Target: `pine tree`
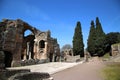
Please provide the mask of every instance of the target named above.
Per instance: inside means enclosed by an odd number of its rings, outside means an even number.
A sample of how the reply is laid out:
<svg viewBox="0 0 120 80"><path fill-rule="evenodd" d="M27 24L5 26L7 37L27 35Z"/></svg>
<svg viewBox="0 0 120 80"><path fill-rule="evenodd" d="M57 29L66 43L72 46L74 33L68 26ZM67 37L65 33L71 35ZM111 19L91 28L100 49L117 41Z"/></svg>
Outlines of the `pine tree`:
<svg viewBox="0 0 120 80"><path fill-rule="evenodd" d="M88 51L91 55L92 57L95 53L95 45L96 35L95 28L94 21L91 21L91 25L89 34L87 44L87 49Z"/></svg>
<svg viewBox="0 0 120 80"><path fill-rule="evenodd" d="M99 23L99 19L100 18L96 17L96 38L95 45L96 49L95 47L95 52L96 52L98 56L100 56L104 55L104 50L105 52L104 48L105 50L105 34L103 30L100 22Z"/></svg>
<svg viewBox="0 0 120 80"><path fill-rule="evenodd" d="M79 22L77 22L77 25L76 25L74 34L73 39L73 51L74 55L81 55L79 56L84 57L84 48L83 39L81 27L81 23Z"/></svg>

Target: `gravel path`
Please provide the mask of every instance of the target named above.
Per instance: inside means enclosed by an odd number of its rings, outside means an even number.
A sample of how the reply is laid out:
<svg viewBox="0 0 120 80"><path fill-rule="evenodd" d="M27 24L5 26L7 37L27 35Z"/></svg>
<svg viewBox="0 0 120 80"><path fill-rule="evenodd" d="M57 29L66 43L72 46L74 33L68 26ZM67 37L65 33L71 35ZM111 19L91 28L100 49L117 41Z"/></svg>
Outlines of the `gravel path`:
<svg viewBox="0 0 120 80"><path fill-rule="evenodd" d="M84 62L75 63L71 63L59 62L55 62L43 64L34 65L21 67L7 68L10 69L30 69L32 73L33 72L48 72L54 79L55 80L103 80L100 75L100 71L103 66L104 66L102 61L97 57L95 57L90 60L88 61L90 62L82 63Z"/></svg>
<svg viewBox="0 0 120 80"><path fill-rule="evenodd" d="M101 76L100 77L101 71L100 73L101 70L104 66L102 61L100 60L98 59L100 58L95 57L94 58L90 60L90 61L86 63L80 64L74 67L61 71L52 75L54 79L55 80L103 80Z"/></svg>
<svg viewBox="0 0 120 80"><path fill-rule="evenodd" d="M82 64L82 62L77 63L73 63L59 62L53 62L49 63L41 64L28 66L18 67L12 67L7 69L30 69L31 72L46 72L50 74L52 74L66 69L69 68L73 67L79 64Z"/></svg>

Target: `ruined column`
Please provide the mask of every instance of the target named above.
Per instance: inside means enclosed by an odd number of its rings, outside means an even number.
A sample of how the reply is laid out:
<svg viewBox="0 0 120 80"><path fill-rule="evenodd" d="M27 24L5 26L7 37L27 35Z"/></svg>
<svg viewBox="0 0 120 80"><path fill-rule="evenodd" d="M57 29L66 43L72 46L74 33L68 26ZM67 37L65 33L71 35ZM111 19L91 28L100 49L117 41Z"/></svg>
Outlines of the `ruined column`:
<svg viewBox="0 0 120 80"><path fill-rule="evenodd" d="M23 57L23 60L26 60L27 58L26 53L26 49L25 49Z"/></svg>
<svg viewBox="0 0 120 80"><path fill-rule="evenodd" d="M34 39L35 43L34 41L34 47L33 51L34 55L34 59L37 59L37 39Z"/></svg>
<svg viewBox="0 0 120 80"><path fill-rule="evenodd" d="M21 66L20 62L21 60L21 55L22 47L21 43L16 43L16 48L12 51L13 55L13 59L11 65L12 67Z"/></svg>
<svg viewBox="0 0 120 80"><path fill-rule="evenodd" d="M42 59L47 59L47 54L48 46L47 48L48 44L46 41L45 44L44 53L42 53L41 58Z"/></svg>
<svg viewBox="0 0 120 80"><path fill-rule="evenodd" d="M27 56L29 53L29 42L27 42Z"/></svg>
<svg viewBox="0 0 120 80"><path fill-rule="evenodd" d="M31 58L31 50L29 53L29 61Z"/></svg>
<svg viewBox="0 0 120 80"><path fill-rule="evenodd" d="M27 42L27 54L29 61L31 58L31 51L30 42Z"/></svg>
<svg viewBox="0 0 120 80"><path fill-rule="evenodd" d="M33 51L34 55L34 59L37 59L37 46L34 46L34 53Z"/></svg>
<svg viewBox="0 0 120 80"><path fill-rule="evenodd" d="M16 30L15 41L15 45L16 43L14 50L12 50L13 58L12 64L11 65L12 67L21 66L21 62L20 64L22 51L23 38L22 29L19 28L23 28L18 26L17 25L18 28Z"/></svg>

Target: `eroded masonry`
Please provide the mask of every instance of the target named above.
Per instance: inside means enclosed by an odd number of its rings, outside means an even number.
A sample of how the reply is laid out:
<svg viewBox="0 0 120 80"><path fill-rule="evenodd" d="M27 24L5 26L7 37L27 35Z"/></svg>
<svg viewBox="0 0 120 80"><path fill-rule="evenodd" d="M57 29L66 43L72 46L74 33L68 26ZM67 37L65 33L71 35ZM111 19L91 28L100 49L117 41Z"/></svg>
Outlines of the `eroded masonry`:
<svg viewBox="0 0 120 80"><path fill-rule="evenodd" d="M40 60L46 60L51 62L52 61L59 61L60 51L59 44L57 43L57 39L51 37L51 32L49 31L43 32L39 30L34 27L33 27L27 23L19 19L15 20L4 19L4 21L3 19L1 23L0 21L0 51L3 51L4 53L5 58L4 61L6 67L16 66L21 65L20 61L28 60L32 59L37 60L35 59ZM25 37L25 32L26 30L29 30L33 33L26 36Z"/></svg>

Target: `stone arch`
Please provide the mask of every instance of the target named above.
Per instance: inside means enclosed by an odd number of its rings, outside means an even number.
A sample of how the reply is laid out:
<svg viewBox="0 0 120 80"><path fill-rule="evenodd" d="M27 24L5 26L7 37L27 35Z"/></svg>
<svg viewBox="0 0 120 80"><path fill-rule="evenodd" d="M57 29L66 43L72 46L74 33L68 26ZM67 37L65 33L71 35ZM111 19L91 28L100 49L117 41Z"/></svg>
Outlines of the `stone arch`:
<svg viewBox="0 0 120 80"><path fill-rule="evenodd" d="M23 41L22 50L21 59L24 60L29 59L33 59L34 57L34 51L33 53L34 49L33 51L34 47L35 31L35 28L24 22L23 24L23 28L24 28L22 32L23 36ZM29 30L31 33L32 34L25 35L25 32Z"/></svg>
<svg viewBox="0 0 120 80"><path fill-rule="evenodd" d="M24 29L23 30L23 35L26 30L30 30L35 36L39 30L38 30L35 28L24 22L23 25Z"/></svg>
<svg viewBox="0 0 120 80"><path fill-rule="evenodd" d="M33 59L34 57L34 52L33 51L34 47L34 43L35 35L31 34L30 34L26 36L25 35L24 33L23 40L22 50L21 59L24 60L29 59ZM30 29L25 29L28 30ZM30 31L32 32L31 29ZM25 34L25 31L24 32Z"/></svg>

